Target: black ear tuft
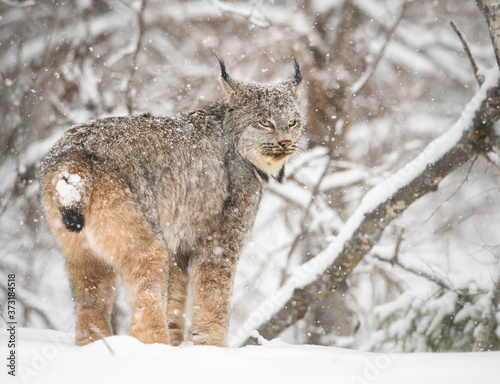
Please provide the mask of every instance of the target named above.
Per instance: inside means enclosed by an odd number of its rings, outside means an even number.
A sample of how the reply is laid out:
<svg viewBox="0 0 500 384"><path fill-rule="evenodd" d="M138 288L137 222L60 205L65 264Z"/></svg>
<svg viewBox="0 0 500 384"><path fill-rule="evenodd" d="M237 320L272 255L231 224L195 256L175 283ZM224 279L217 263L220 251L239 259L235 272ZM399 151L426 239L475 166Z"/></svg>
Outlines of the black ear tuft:
<svg viewBox="0 0 500 384"><path fill-rule="evenodd" d="M295 57L292 57L295 70L295 73L293 81L293 85L297 87L300 84L302 80L302 76L300 72L300 68L298 63Z"/></svg>
<svg viewBox="0 0 500 384"><path fill-rule="evenodd" d="M221 69L221 76L226 83L227 83L233 90L235 85L233 79L228 75L224 61L218 57L218 55L214 52L215 57L216 57L219 62Z"/></svg>

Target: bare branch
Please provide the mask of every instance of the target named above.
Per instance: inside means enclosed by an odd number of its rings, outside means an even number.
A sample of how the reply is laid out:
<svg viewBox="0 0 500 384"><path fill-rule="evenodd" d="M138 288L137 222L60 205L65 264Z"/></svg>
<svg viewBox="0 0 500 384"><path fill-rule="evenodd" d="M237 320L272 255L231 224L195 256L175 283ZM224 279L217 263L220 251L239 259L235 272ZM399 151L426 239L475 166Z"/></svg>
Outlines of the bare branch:
<svg viewBox="0 0 500 384"><path fill-rule="evenodd" d="M370 64L369 68L368 68L363 76L361 76L351 88L351 92L352 98L362 90L368 82L374 73L377 68L380 61L384 55L389 42L390 42L393 35L400 23L404 17L407 10L411 2L403 3L398 17L392 26L386 31L384 42L382 46L377 53L375 57Z"/></svg>
<svg viewBox="0 0 500 384"><path fill-rule="evenodd" d="M16 174L15 180L7 195L2 199L2 203L0 206L0 217L3 215L9 206L15 194L16 189L18 180L19 178L19 167L17 167L16 170L17 176Z"/></svg>
<svg viewBox="0 0 500 384"><path fill-rule="evenodd" d="M397 259L387 259L380 256L381 255L373 254L371 256L380 262L387 263L398 267L407 272L425 279L434 283L440 287L444 289L455 293L462 300L466 301L469 297L451 286L441 279L433 275L421 270L417 270L413 268L407 266L403 264Z"/></svg>
<svg viewBox="0 0 500 384"><path fill-rule="evenodd" d="M340 132L344 123L345 119L352 105L352 103L357 94L362 90L371 78L375 71L381 59L392 36L403 18L408 7L409 3L403 4L397 19L385 35L384 44L377 53L366 72L351 86L351 92L348 96L342 112L343 117L339 118L337 121L336 131ZM295 238L290 248L287 258L289 260L299 243L306 233L307 229L307 222L311 213L311 210L315 200L320 190L321 184L331 168L331 162L335 154L330 150L328 162L316 184L311 194L311 198L305 211L305 213L301 221L300 231Z"/></svg>
<svg viewBox="0 0 500 384"><path fill-rule="evenodd" d="M491 152L487 154L482 154L477 157L489 165L493 166L495 169L495 175L500 175L500 164L499 155L493 152Z"/></svg>
<svg viewBox="0 0 500 384"><path fill-rule="evenodd" d="M482 85L484 81L484 77L480 72L473 56L469 48L468 44L463 35L453 21L449 21L453 29L459 38L462 44L464 50L470 62L478 85Z"/></svg>
<svg viewBox="0 0 500 384"><path fill-rule="evenodd" d="M477 155L471 162L466 174L464 178L459 185L455 191L443 201L440 206L435 209L422 223L422 225L427 223L440 209L440 208L457 194L468 179L469 175L474 164L477 159Z"/></svg>
<svg viewBox="0 0 500 384"><path fill-rule="evenodd" d="M491 39L498 67L500 68L500 0L476 0L476 3L484 17L485 17L488 25L490 37Z"/></svg>
<svg viewBox="0 0 500 384"><path fill-rule="evenodd" d="M115 356L115 353L107 341L105 337L101 331L97 326L93 325L92 324L91 328L99 337L103 342L109 351L111 355Z"/></svg>
<svg viewBox="0 0 500 384"><path fill-rule="evenodd" d="M235 16L245 18L248 22L261 28L268 28L275 25L267 16L266 12L260 9L257 2L252 1L247 9L243 10L218 0L212 0L212 3L222 12L231 14Z"/></svg>
<svg viewBox="0 0 500 384"><path fill-rule="evenodd" d="M137 12L138 32L137 40L135 49L132 57L132 61L129 74L127 81L126 92L128 114L132 114L134 110L134 96L132 93L132 83L138 68L137 67L137 61L140 50L141 51L143 44L143 38L146 28L145 19L145 9L147 4L147 0L142 0L139 8Z"/></svg>
<svg viewBox="0 0 500 384"><path fill-rule="evenodd" d="M57 329L57 327L53 321L49 317L46 312L43 308L39 307L35 304L40 299L30 292L21 290L17 286L16 293L16 299L19 303L23 305L25 309L28 309L38 314L43 320L48 328L53 329ZM8 293L8 289L0 284L0 289L4 291L7 296Z"/></svg>
<svg viewBox="0 0 500 384"><path fill-rule="evenodd" d="M333 156L333 152L330 150L328 162L325 167L322 173L314 187L311 193L311 197L301 221L300 230L296 236L290 248L287 256L287 260L290 260L300 241L303 238L307 231L307 225L312 209L312 207L319 192L321 184L330 169L330 162ZM282 280L281 284L284 282Z"/></svg>
<svg viewBox="0 0 500 384"><path fill-rule="evenodd" d="M355 97L361 92L373 75L387 48L388 44L401 21L404 17L406 11L411 2L411 1L402 5L398 18L387 32L385 38L383 45L364 74L351 86L350 93L346 99L342 114L336 121L335 131L337 134L343 130L346 118L353 104Z"/></svg>

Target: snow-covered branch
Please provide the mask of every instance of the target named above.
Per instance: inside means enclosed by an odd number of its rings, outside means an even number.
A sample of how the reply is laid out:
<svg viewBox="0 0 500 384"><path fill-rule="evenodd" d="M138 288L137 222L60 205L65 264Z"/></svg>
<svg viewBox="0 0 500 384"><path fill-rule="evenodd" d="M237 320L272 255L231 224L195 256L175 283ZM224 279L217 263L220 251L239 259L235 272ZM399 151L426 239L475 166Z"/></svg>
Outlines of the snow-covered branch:
<svg viewBox="0 0 500 384"><path fill-rule="evenodd" d="M494 326L496 315L498 311L500 304L500 276L494 286L490 294L489 302L483 314L483 316L473 348L473 351L483 351L487 350L489 338Z"/></svg>
<svg viewBox="0 0 500 384"><path fill-rule="evenodd" d="M489 73L483 85L467 106L458 122L450 129L431 143L427 147L418 157L385 181L376 186L366 195L358 209L351 217L335 240L325 250L298 269L283 288L260 306L243 327L240 336L256 328L261 336L267 339L275 338L283 331L305 315L309 306L317 302L343 285L356 266L380 239L385 228L414 202L430 192L436 191L442 179L470 160L475 154L488 152L498 140L493 127L499 116L497 102L499 75L497 69ZM244 344L254 343L252 337L245 339ZM256 319L262 320L258 325Z"/></svg>

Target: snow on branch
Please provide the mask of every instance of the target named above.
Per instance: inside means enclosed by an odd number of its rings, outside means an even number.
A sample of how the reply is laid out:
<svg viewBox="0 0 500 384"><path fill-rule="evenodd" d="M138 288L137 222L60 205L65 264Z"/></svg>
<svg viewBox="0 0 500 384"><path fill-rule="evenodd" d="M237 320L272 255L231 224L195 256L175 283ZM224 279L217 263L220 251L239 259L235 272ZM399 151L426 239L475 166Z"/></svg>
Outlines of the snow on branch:
<svg viewBox="0 0 500 384"><path fill-rule="evenodd" d="M483 316L478 332L473 348L473 351L483 351L487 350L488 345L488 341L493 328L495 322L495 318L500 306L500 277L499 277L492 290L490 293L489 303L488 304L484 311Z"/></svg>
<svg viewBox="0 0 500 384"><path fill-rule="evenodd" d="M238 332L238 341L244 345L255 343L249 335L252 330L257 329L259 334L266 339L277 337L280 333L305 316L309 306L317 302L344 284L347 278L362 259L380 239L385 228L414 202L429 192L436 191L442 179L479 153L489 152L499 141L493 126L500 116L498 111L499 73L497 68L488 73L482 86L465 108L460 119L454 126L432 142L427 147L418 157L367 193L356 212L352 215L334 241L322 252L298 268L284 286L255 310Z"/></svg>

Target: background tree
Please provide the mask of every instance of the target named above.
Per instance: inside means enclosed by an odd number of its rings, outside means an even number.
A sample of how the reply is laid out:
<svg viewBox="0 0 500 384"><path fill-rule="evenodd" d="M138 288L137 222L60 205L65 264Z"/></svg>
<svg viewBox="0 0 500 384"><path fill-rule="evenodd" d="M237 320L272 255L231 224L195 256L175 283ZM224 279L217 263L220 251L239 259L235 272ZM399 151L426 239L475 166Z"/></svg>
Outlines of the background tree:
<svg viewBox="0 0 500 384"><path fill-rule="evenodd" d="M480 332L478 327L495 296L492 292L499 275L498 233L498 158L493 149L491 122L495 120L494 103L487 103L487 89L495 89L494 74L484 69L497 64L487 24L473 1L310 1L198 1L190 2L74 0L59 6L50 1L0 1L0 246L0 299L3 303L5 274L15 272L18 280L19 318L26 326L69 330L72 323L72 305L61 258L41 216L38 194L39 163L47 151L69 126L94 118L147 111L164 114L197 108L221 97L214 51L224 58L235 77L263 82L285 78L292 73L291 55L297 56L307 83L304 100L308 129L303 144L303 153L289 165L286 185L272 185L264 200L251 243L241 258L235 285L231 335L235 345L247 340L249 330L260 325L288 298L279 291L298 282L297 271L304 271L299 281L313 283L311 261L332 243L343 244L356 215L371 213L363 232L370 240L352 244L364 251L362 257L338 264L313 290L296 291L297 318L260 331L266 337L281 335L286 341L390 350L471 350ZM419 156L432 141L448 130L462 114L461 122L472 121L472 137L463 137L464 157L458 160L454 151L437 166L431 166L416 184L404 186L414 168L400 168ZM412 206L398 206L400 199L362 213L359 203L376 184L397 178L401 184L400 197ZM123 293L116 308L115 325L119 332L125 332L129 320ZM489 343L482 349L499 348L499 319L490 316ZM442 155L450 141L441 140L433 148ZM471 69L471 61L463 46L465 39L478 69ZM262 303L269 304L266 311L254 312ZM448 21L453 20L462 40ZM338 273L338 267L347 268L349 273ZM480 89L476 79L485 82Z"/></svg>

